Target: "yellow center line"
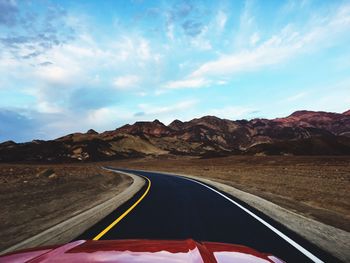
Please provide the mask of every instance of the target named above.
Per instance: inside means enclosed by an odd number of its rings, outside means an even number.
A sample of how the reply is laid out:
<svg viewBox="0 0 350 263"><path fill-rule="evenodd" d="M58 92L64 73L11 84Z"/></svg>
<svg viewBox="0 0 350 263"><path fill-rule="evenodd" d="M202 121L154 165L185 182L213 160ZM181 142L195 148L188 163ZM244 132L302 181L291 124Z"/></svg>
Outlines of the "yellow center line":
<svg viewBox="0 0 350 263"><path fill-rule="evenodd" d="M131 212L131 210L135 208L149 192L151 186L151 182L148 178L144 177L148 182L148 185L146 190L142 196L127 210L120 216L108 226L101 232L96 236L92 239L94 240L98 240L104 235L119 222L129 213Z"/></svg>

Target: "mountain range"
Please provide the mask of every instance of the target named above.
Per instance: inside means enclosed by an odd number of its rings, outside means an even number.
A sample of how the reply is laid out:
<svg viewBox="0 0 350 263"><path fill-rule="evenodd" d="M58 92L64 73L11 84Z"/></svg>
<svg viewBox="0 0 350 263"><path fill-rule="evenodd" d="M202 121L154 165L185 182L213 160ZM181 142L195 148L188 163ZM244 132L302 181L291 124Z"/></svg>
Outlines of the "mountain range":
<svg viewBox="0 0 350 263"><path fill-rule="evenodd" d="M350 110L343 113L337 113L309 111L297 111L286 118L241 120L234 121L213 116L206 116L184 122L175 120L167 126L157 120L150 122L137 122L131 125L128 124L114 130L98 133L92 129L85 133L73 133L50 141L35 140L24 143L16 143L12 141L7 141L0 144L0 162L54 162L95 161L148 156L173 155L199 156L205 158L233 155L350 155Z"/></svg>

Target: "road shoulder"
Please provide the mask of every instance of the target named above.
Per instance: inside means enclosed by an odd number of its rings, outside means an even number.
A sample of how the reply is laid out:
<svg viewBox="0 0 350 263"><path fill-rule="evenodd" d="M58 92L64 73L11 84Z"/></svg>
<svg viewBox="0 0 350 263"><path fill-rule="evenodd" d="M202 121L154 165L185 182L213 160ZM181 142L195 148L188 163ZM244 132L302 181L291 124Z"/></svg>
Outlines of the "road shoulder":
<svg viewBox="0 0 350 263"><path fill-rule="evenodd" d="M75 238L109 214L127 201L141 189L145 183L144 179L138 176L132 175L128 175L131 177L132 181L131 185L126 185L125 187L121 187L114 197L95 206L72 216L68 219L47 229L44 231L20 242L0 252L0 254L3 254L22 249L33 247L52 245L66 243Z"/></svg>

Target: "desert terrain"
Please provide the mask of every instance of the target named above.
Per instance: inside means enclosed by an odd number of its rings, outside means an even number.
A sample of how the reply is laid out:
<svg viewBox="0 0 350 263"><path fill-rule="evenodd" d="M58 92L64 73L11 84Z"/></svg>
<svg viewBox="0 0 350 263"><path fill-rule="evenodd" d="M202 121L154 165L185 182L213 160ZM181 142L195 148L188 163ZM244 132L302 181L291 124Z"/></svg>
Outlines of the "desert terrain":
<svg viewBox="0 0 350 263"><path fill-rule="evenodd" d="M0 231L3 236L9 237L0 241L0 250L35 234L68 218L73 215L96 205L112 197L131 184L131 178L103 170L102 166L162 171L199 176L221 182L247 192L261 197L297 213L343 230L350 231L350 156L344 156L236 156L204 159L196 157L163 156L157 158L153 157L82 164L48 164L44 165L30 164L0 164L0 200L2 208L0 219Z"/></svg>
<svg viewBox="0 0 350 263"><path fill-rule="evenodd" d="M2 238L0 241L0 251L27 238L39 233L48 228L68 219L74 215L97 205L102 202L111 198L129 186L132 182L131 178L101 169L99 165L92 164L78 165L46 165L0 164L0 200L2 211L0 215L0 231Z"/></svg>

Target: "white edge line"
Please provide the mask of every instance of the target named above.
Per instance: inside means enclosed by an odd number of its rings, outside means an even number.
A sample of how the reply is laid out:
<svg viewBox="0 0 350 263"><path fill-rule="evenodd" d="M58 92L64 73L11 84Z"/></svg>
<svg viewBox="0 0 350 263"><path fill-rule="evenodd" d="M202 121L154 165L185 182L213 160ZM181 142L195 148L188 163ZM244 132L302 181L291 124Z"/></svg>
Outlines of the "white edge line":
<svg viewBox="0 0 350 263"><path fill-rule="evenodd" d="M228 197L220 192L202 183L192 179L180 176L178 176L186 180L188 180L194 182L203 186L209 189L223 197L240 208L260 222L278 235L298 250L310 259L315 262L320 263L324 263L324 262L307 250L290 238L277 229L267 222L252 212L233 200Z"/></svg>

